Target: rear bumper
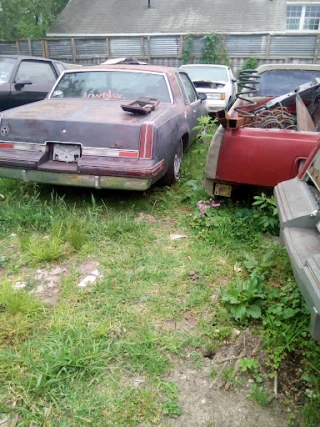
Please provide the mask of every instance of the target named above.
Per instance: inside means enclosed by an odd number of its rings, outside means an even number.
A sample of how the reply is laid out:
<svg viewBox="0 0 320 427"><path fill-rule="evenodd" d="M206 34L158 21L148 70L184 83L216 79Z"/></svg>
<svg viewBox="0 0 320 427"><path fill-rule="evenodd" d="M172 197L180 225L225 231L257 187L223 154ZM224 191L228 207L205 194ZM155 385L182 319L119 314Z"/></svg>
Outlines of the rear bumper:
<svg viewBox="0 0 320 427"><path fill-rule="evenodd" d="M143 178L123 177L80 174L60 173L34 170L0 167L0 177L5 178L20 180L27 182L34 182L57 185L82 187L86 187L100 189L118 189L143 191L148 189L153 184L154 180L150 178Z"/></svg>
<svg viewBox="0 0 320 427"><path fill-rule="evenodd" d="M280 183L275 187L274 192L277 204L281 228L280 236L282 244L285 245L290 261L294 276L306 303L311 315L310 326L310 331L312 336L315 340L320 341L320 246L319 233L316 227L316 223L320 220L318 209L307 183L297 178Z"/></svg>
<svg viewBox="0 0 320 427"><path fill-rule="evenodd" d="M119 189L143 191L147 189L163 175L164 164L163 160L159 161L143 159L131 159L91 156L84 156L79 159L78 163L67 163L48 160L43 160L42 153L15 150L11 153L7 150L3 150L0 154L0 177L5 178L21 180L28 182L35 182L58 185L85 187L101 189Z"/></svg>

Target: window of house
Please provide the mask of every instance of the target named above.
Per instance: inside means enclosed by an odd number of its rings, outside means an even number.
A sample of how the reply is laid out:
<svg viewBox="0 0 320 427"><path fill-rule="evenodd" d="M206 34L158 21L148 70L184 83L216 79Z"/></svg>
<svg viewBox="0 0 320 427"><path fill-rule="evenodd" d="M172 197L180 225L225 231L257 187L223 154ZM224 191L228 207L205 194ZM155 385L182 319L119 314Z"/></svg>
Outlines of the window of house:
<svg viewBox="0 0 320 427"><path fill-rule="evenodd" d="M287 30L300 30L298 31L307 30L319 30L320 18L320 2L319 4L307 5L302 5L297 4L293 5L287 4Z"/></svg>

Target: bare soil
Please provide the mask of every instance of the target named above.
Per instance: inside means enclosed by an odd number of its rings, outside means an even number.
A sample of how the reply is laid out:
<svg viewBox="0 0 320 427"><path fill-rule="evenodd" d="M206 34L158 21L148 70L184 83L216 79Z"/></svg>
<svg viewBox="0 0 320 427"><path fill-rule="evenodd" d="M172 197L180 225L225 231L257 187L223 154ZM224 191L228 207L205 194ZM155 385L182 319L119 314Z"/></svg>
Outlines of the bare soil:
<svg viewBox="0 0 320 427"><path fill-rule="evenodd" d="M183 411L182 415L176 419L164 419L164 425L179 427L263 427L283 427L287 426L288 413L287 408L281 403L281 395L275 398L273 383L264 383L263 387L269 390L270 396L270 403L267 407L263 407L248 398L248 392L253 383L251 379L242 376L241 384L226 381L223 376L223 372L227 366L233 365L234 371L233 380L240 373L238 368L239 360L243 357L254 358L262 364L264 363L264 355L261 351L261 341L253 336L250 331L245 331L232 343L226 343L215 350L214 354L203 354L203 366L199 369L194 369L194 365L188 356L174 361L174 368L166 380L176 383L179 390L179 403ZM213 378L210 374L213 369L217 372Z"/></svg>

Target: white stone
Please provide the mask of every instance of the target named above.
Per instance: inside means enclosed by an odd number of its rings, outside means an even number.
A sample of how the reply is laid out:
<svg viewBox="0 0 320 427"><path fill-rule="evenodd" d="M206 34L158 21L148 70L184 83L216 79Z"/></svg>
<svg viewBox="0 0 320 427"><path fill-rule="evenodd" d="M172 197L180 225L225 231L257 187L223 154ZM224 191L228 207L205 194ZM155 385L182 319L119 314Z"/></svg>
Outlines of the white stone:
<svg viewBox="0 0 320 427"><path fill-rule="evenodd" d="M17 282L14 286L13 284L13 289L16 290L24 289L26 287L26 283L24 282Z"/></svg>

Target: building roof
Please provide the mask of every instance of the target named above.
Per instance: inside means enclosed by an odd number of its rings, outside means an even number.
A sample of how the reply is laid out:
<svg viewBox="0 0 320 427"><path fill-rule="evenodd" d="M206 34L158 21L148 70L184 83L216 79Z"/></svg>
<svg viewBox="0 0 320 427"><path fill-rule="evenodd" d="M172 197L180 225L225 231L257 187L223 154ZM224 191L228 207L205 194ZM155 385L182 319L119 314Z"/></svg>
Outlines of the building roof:
<svg viewBox="0 0 320 427"><path fill-rule="evenodd" d="M150 8L148 8L148 0L71 0L46 33L48 37L75 36L95 36L161 34L203 34L215 31L226 32L256 32L285 31L286 25L286 0L280 0L150 0Z"/></svg>

